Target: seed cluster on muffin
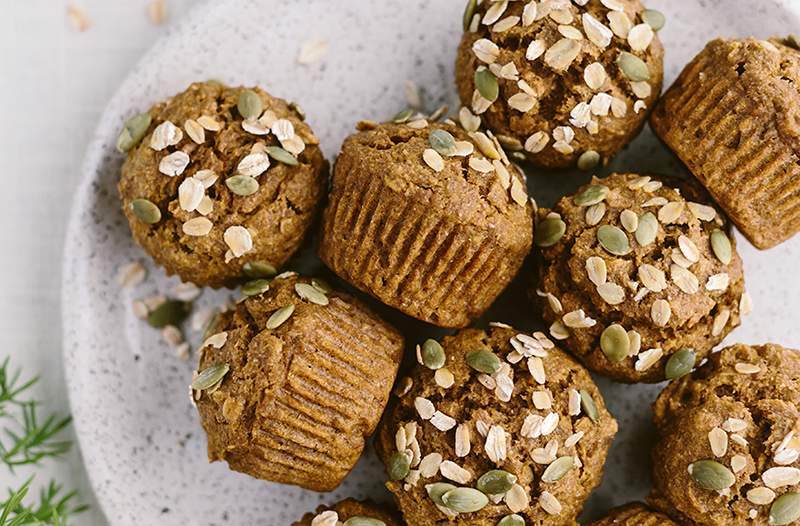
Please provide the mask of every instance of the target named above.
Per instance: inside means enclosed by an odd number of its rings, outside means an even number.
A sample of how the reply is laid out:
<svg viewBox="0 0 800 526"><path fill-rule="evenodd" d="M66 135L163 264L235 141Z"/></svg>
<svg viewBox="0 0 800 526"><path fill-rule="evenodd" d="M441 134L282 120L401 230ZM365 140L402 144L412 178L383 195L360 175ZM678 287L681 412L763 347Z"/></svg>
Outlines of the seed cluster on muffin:
<svg viewBox="0 0 800 526"><path fill-rule="evenodd" d="M366 501L359 501L352 499L347 499L330 506L321 506L313 513L307 513L301 520L294 522L291 526L401 526L401 522L397 518L396 510L390 510L389 506Z"/></svg>
<svg viewBox="0 0 800 526"><path fill-rule="evenodd" d="M666 515L651 510L639 503L633 503L613 510L604 518L592 523L591 526L677 526L679 525L673 521Z"/></svg>

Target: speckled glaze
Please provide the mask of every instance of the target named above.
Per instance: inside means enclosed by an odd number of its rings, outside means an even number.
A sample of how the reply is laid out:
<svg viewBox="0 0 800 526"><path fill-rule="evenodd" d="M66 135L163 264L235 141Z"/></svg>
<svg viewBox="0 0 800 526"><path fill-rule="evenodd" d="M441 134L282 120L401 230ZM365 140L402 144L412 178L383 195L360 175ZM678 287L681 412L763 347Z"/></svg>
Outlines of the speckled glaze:
<svg viewBox="0 0 800 526"><path fill-rule="evenodd" d="M229 471L225 465L206 463L206 442L187 392L194 361L180 362L153 331L132 315L131 300L177 284L148 262L151 278L134 290L121 292L114 278L121 263L147 258L134 244L119 208L115 186L122 159L113 149L118 130L127 117L186 87L192 81L215 77L232 84L259 84L277 96L297 100L305 109L329 160L359 118L385 119L404 107L403 84L411 78L424 88L428 108L447 102L456 109L453 63L460 32L462 0L337 1L335 10L329 0L224 0L206 3L157 43L125 80L103 114L83 167L83 181L77 191L66 244L63 283L63 316L65 364L73 415L90 478L109 522L115 526L150 524L177 526L287 524L323 502L332 502L347 496L389 499L382 487L383 471L370 449L339 490L327 496L257 480ZM666 83L670 83L684 64L712 37L785 34L800 23L800 5L794 0L677 2L652 0L646 4L667 14L667 25L661 34L666 50ZM620 385L600 379L609 409L618 417L621 429L608 461L604 483L588 502L586 518L599 517L610 507L643 498L649 488L649 447L655 435L650 423L650 404L660 387ZM800 283L796 278L800 236L768 252L757 252L740 237L748 287L755 300L755 311L725 343L774 341L789 347L800 347L796 313L800 311ZM677 162L647 130L603 172L617 170L682 174ZM525 296L525 271L484 319L507 321L527 330L540 324ZM530 173L529 186L532 194L545 206L587 180L588 174ZM323 62L299 67L294 61L302 41L315 37L328 38L332 47ZM439 332L383 308L382 313L406 333L410 343ZM291 266L306 272L325 271L309 246ZM205 291L197 306L214 305L233 293Z"/></svg>

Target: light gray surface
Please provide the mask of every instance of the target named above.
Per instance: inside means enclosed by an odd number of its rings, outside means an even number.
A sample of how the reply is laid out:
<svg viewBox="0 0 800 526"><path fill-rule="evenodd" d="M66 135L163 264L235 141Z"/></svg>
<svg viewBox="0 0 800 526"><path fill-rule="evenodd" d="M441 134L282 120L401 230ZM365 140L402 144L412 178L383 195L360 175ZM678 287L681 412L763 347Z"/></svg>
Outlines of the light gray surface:
<svg viewBox="0 0 800 526"><path fill-rule="evenodd" d="M403 107L403 81L412 79L425 88L432 102L454 101L452 63L459 32L461 1L341 2L332 10L330 0L295 2L226 0L198 12L153 48L124 82L103 115L83 166L84 175L73 210L65 255L64 318L66 368L73 410L90 477L110 521L115 525L152 524L285 524L323 500L346 496L386 498L379 485L382 475L373 457L368 456L333 496L322 496L294 488L257 481L228 471L224 465L208 465L204 458L205 440L185 393L193 364L180 362L131 314L130 300L174 283L156 270L147 285L121 294L113 279L120 264L143 256L131 241L117 204L114 186L121 158L112 150L116 133L124 118L185 87L190 81L214 77L233 84L260 84L275 94L302 102L329 158L359 118L385 118ZM712 35L766 35L797 26L797 16L788 10L789 1L753 3L736 1L676 2L661 0L648 3L666 12L669 22L662 35L667 51L667 81ZM743 243L741 249L756 311L728 341L761 342L769 340L800 348L796 311L800 308L800 287L794 278L800 237L765 254ZM609 462L605 482L589 503L589 514L643 495L648 483L649 403L659 388L652 386L624 386L601 381L609 407L620 418L621 430ZM614 169L674 172L678 167L647 131L612 165ZM575 186L579 180L556 173L530 177L531 193L546 200ZM293 63L300 43L314 36L331 41L331 51L323 62L304 68ZM502 317L530 327L529 307L509 308L513 290L501 302ZM203 303L219 301L225 293L204 294Z"/></svg>

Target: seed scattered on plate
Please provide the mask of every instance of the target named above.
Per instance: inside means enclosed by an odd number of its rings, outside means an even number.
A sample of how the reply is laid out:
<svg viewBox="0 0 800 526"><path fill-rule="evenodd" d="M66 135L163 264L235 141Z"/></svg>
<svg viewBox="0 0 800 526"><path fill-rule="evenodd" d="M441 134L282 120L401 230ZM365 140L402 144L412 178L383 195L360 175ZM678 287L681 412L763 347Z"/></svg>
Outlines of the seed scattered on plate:
<svg viewBox="0 0 800 526"><path fill-rule="evenodd" d="M297 57L297 63L304 65L309 65L318 62L324 58L327 53L329 48L329 44L327 40L320 38L314 38L306 41L302 44Z"/></svg>

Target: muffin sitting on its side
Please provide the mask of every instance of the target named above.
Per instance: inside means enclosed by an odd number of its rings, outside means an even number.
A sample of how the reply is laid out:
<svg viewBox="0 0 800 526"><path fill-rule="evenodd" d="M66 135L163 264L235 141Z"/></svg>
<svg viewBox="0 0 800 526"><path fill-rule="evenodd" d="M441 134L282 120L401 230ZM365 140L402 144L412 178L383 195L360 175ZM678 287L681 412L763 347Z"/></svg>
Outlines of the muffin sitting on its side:
<svg viewBox="0 0 800 526"><path fill-rule="evenodd" d="M208 437L208 456L211 461L226 460L232 469L259 478L321 491L333 490L354 466L383 412L402 356L403 339L395 330L350 296L332 291L318 282L288 275L276 277L265 292L242 300L233 310L221 314L201 350L199 373L191 383L203 425Z"/></svg>
<svg viewBox="0 0 800 526"><path fill-rule="evenodd" d="M523 175L506 157L501 146L479 130L471 119L465 118L461 127L418 120L406 123L375 124L361 123L360 130L345 141L335 166L329 204L324 213L323 234L319 254L322 260L343 279L386 304L418 319L444 327L463 327L481 315L515 276L531 247L533 206L529 202Z"/></svg>
<svg viewBox="0 0 800 526"><path fill-rule="evenodd" d="M233 285L241 278L246 264L256 262L279 269L297 251L315 217L326 189L327 165L318 146L319 141L295 107L258 89L231 88L210 82L193 84L185 91L128 121L119 138L118 148L128 153L118 188L134 239L169 274L198 285L216 287Z"/></svg>
<svg viewBox="0 0 800 526"><path fill-rule="evenodd" d="M638 503L632 503L612 510L606 517L591 524L590 526L679 526L673 521L669 517L660 513L652 511L643 505Z"/></svg>
<svg viewBox="0 0 800 526"><path fill-rule="evenodd" d="M388 506L380 505L367 501L359 501L352 499L347 499L331 506L321 506L313 513L308 513L299 521L294 522L291 526L400 526L401 522L396 518L396 513L387 511Z"/></svg>
<svg viewBox="0 0 800 526"><path fill-rule="evenodd" d="M712 350L740 321L740 315L750 310L750 297L745 295L742 264L724 216L708 203L700 185L685 183L678 190L648 176L615 174L582 187L574 196L562 198L551 211L540 210L535 242L540 247L539 280L534 296L542 306L544 318L551 323L550 334L593 370L626 382L656 382L686 374ZM670 184L682 182L676 179L665 179Z"/></svg>

